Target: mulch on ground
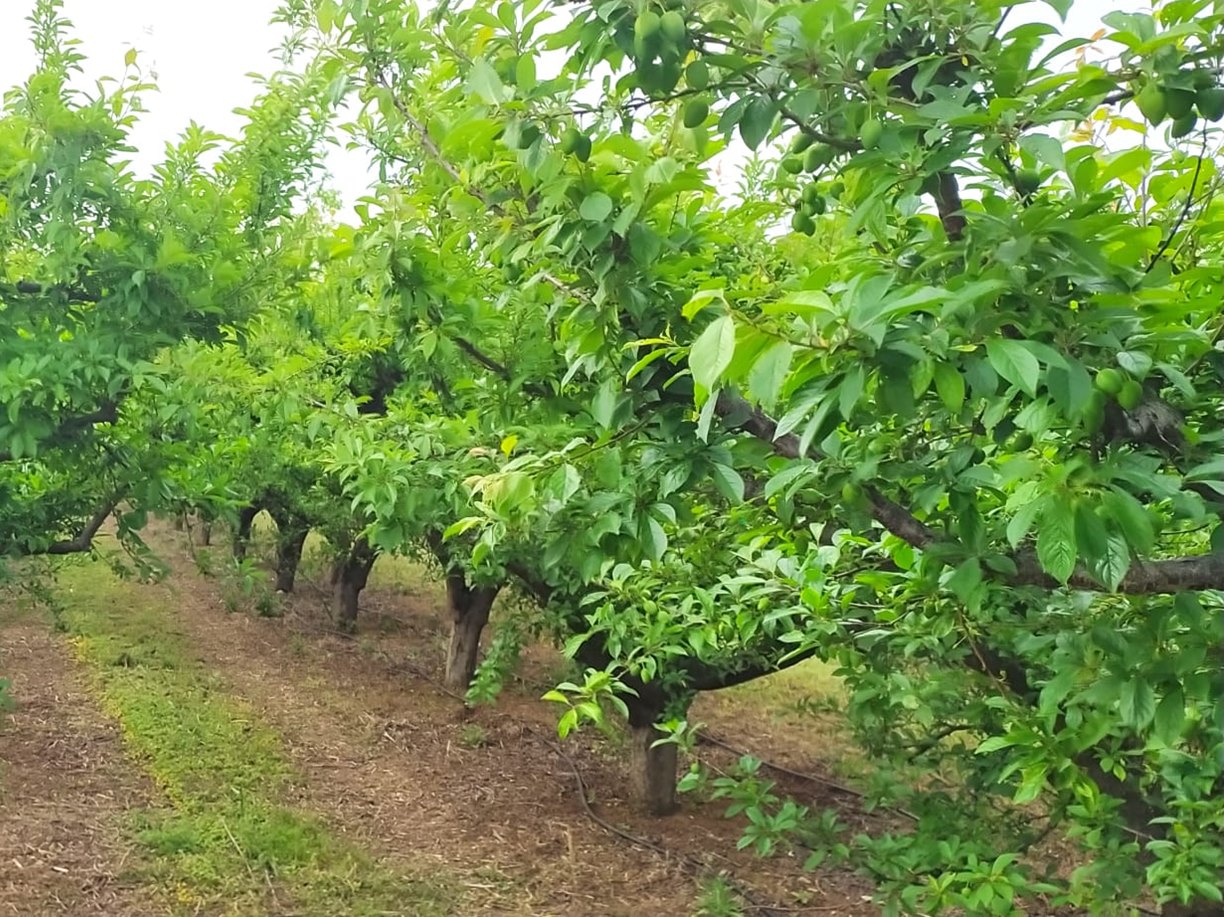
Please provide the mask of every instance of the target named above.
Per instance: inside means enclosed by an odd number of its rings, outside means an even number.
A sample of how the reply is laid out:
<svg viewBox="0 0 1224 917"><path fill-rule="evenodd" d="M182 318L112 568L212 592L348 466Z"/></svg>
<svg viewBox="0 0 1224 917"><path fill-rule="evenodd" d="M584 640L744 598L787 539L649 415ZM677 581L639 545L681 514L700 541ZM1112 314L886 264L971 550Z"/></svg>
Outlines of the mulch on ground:
<svg viewBox="0 0 1224 917"><path fill-rule="evenodd" d="M27 616L15 620L17 610L10 604L0 614L0 674L11 681L16 707L9 715L0 714L0 913L32 917L43 915L147 915L156 912L149 897L123 875L132 850L124 834L123 816L130 809L148 805L157 792L138 766L125 757L122 738L116 726L98 708L61 638L53 634L45 621Z"/></svg>

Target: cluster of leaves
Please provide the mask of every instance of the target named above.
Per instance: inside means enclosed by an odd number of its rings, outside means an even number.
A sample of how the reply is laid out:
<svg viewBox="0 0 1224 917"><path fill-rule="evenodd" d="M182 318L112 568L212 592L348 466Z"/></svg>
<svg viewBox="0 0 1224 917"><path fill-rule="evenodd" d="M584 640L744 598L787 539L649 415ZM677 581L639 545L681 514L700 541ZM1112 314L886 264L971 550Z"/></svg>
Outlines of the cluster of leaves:
<svg viewBox="0 0 1224 917"><path fill-rule="evenodd" d="M751 660L753 635L790 600L797 644L839 664L851 696L849 716L869 750L897 765L953 769L955 791L908 790L909 809L943 813L893 849L893 868L911 858L936 879L905 894L907 909L982 904L938 890L961 872L1004 875L1043 831L1066 827L1093 864L1051 881L1065 900L1100 911L1148 886L1162 901L1218 900L1220 722L1208 712L1221 687L1221 668L1207 649L1220 639L1221 531L1221 245L1213 104L1221 82L1221 18L1201 3L1163 3L1152 14L1110 15L1094 44L1033 22L1008 26L1005 5L857 3L579 4L555 19L533 2L447 10L423 21L392 0L316 4L321 50L346 65L365 108L351 127L395 181L418 190L534 305L566 368L540 385L587 402L590 417L626 439L615 460L635 474L598 482L609 495L588 495L599 472L523 436L516 457L476 483L478 515L452 531L506 545L524 538L581 571L590 627L626 674L697 658L720 642ZM767 575L768 612L756 609L752 590L726 594L742 563L737 518L768 527L820 582L795 588L784 571ZM745 195L729 203L716 192L715 169L747 152ZM1160 136L1153 92L1199 119ZM962 864L937 845L950 816L971 841ZM728 474L688 471L714 449L726 449ZM741 496L734 481L749 482L751 509L718 519ZM643 442L667 464L655 485ZM817 522L841 540L823 546L810 533Z"/></svg>
<svg viewBox="0 0 1224 917"><path fill-rule="evenodd" d="M293 203L310 187L325 112L317 103L317 77L288 73L266 82L239 140L234 142L192 124L147 179L129 170L127 137L139 115L141 94L151 89L130 52L122 80L99 83L91 92L78 87L82 64L57 0L38 0L30 19L39 68L25 84L6 93L0 124L0 363L0 403L0 555L87 551L92 537L122 500L133 510L118 520L121 536L142 525L139 508L156 504L164 466L143 420L150 412L164 421L182 407L165 401L166 376L157 363L159 352L183 338L215 339L222 325L252 316L268 288L282 282L289 267L277 254L294 236ZM139 394L154 406L133 418L127 402Z"/></svg>

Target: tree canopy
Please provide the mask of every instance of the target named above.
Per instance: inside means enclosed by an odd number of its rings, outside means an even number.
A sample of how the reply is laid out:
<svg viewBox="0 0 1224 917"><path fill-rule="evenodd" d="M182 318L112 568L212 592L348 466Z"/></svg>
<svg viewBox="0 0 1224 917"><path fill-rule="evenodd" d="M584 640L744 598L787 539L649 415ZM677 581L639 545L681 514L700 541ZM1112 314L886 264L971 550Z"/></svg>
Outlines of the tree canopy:
<svg viewBox="0 0 1224 917"><path fill-rule="evenodd" d="M66 88L72 66L51 1L35 14L40 73L6 100L0 143L6 424L0 538L7 554L85 549L110 511L206 505L216 515L261 505L327 535L353 603L377 551L421 556L445 575L456 628L447 678L466 685L493 596L510 587L527 599L526 628L550 634L587 669L586 681L559 686L563 732L618 708L629 718L647 806L669 809L690 699L814 656L834 664L846 688L846 719L875 768L870 798L910 814L905 829L872 837L827 827L816 814L757 810L747 836L763 851L791 848L859 863L892 913L1011 913L1016 898L1110 914L1159 903L1167 914L1220 914L1224 844L1224 525L1224 205L1218 168L1224 100L1224 16L1208 2L1170 0L1144 13L1109 12L1096 36L1065 35L1018 3L766 2L478 2L419 9L401 0L290 0L279 15L294 31L295 69L267 83L243 137L206 168L200 162L224 140L193 126L151 180L135 180L118 160L140 77L91 98ZM382 181L345 226L311 195L316 147L329 130L372 157ZM1071 866L1042 853L1055 832L1079 850Z"/></svg>

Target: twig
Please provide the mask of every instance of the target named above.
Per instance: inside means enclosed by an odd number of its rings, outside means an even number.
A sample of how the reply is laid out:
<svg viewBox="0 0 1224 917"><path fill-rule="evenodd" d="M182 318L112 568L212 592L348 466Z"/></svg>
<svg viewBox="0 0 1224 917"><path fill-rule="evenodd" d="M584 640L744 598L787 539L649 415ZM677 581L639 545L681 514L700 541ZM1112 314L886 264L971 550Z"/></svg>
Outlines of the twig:
<svg viewBox="0 0 1224 917"><path fill-rule="evenodd" d="M1207 126L1203 127L1201 145L1190 187L1187 193L1185 202L1175 222L1152 257L1144 274L1151 272L1159 260L1169 248L1176 235L1180 230L1186 219L1195 199L1195 194L1202 168L1207 140Z"/></svg>

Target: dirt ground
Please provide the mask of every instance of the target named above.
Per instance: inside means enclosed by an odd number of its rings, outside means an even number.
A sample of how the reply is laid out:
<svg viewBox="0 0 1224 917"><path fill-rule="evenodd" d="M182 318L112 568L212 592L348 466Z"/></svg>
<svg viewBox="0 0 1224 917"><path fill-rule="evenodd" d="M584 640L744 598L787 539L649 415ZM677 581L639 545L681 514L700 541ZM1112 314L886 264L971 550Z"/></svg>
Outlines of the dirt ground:
<svg viewBox="0 0 1224 917"><path fill-rule="evenodd" d="M625 758L615 742L594 734L557 744L554 707L536 699L557 658L544 648L531 650L525 675L492 706L471 710L439 686L445 624L432 584L373 584L363 595L359 636L340 637L329 628L320 585L305 580L277 619L225 612L218 578L200 575L181 534L157 526L149 538L174 571L163 583L130 588L157 591L176 612L194 654L281 736L296 772L297 804L316 813L335 831L390 864L411 862L416 872L432 863L461 878L478 914L583 917L693 915L703 882L696 872L724 872L753 895L749 915L810 913L844 917L879 914L862 879L840 872L805 873L794 856L762 860L734 849L742 826L722 817L722 806L684 797L681 812L663 820L634 815L625 796ZM125 758L116 728L97 710L64 646L42 621L22 621L0 630L0 666L22 703L0 739L0 914L151 914L139 888L125 887L120 878L129 853L118 816L151 791L137 764ZM718 722L717 704L702 715L712 730L759 755L820 776L820 763L798 747L770 748L776 729L754 735L751 722ZM845 821L865 820L853 798L822 784L782 776L780 785L814 807L836 806ZM736 757L726 749L702 748L702 759L725 769ZM592 820L591 813L653 846L634 845ZM587 786L590 814L578 794L575 769Z"/></svg>
<svg viewBox="0 0 1224 917"><path fill-rule="evenodd" d="M153 913L152 901L140 888L123 881L124 865L133 852L122 831L122 814L131 808L148 804L154 790L140 769L125 757L122 738L116 726L97 708L63 644L40 618L24 617L0 630L0 672L12 682L12 695L20 700L6 723L0 724L0 915L103 914L114 917Z"/></svg>

